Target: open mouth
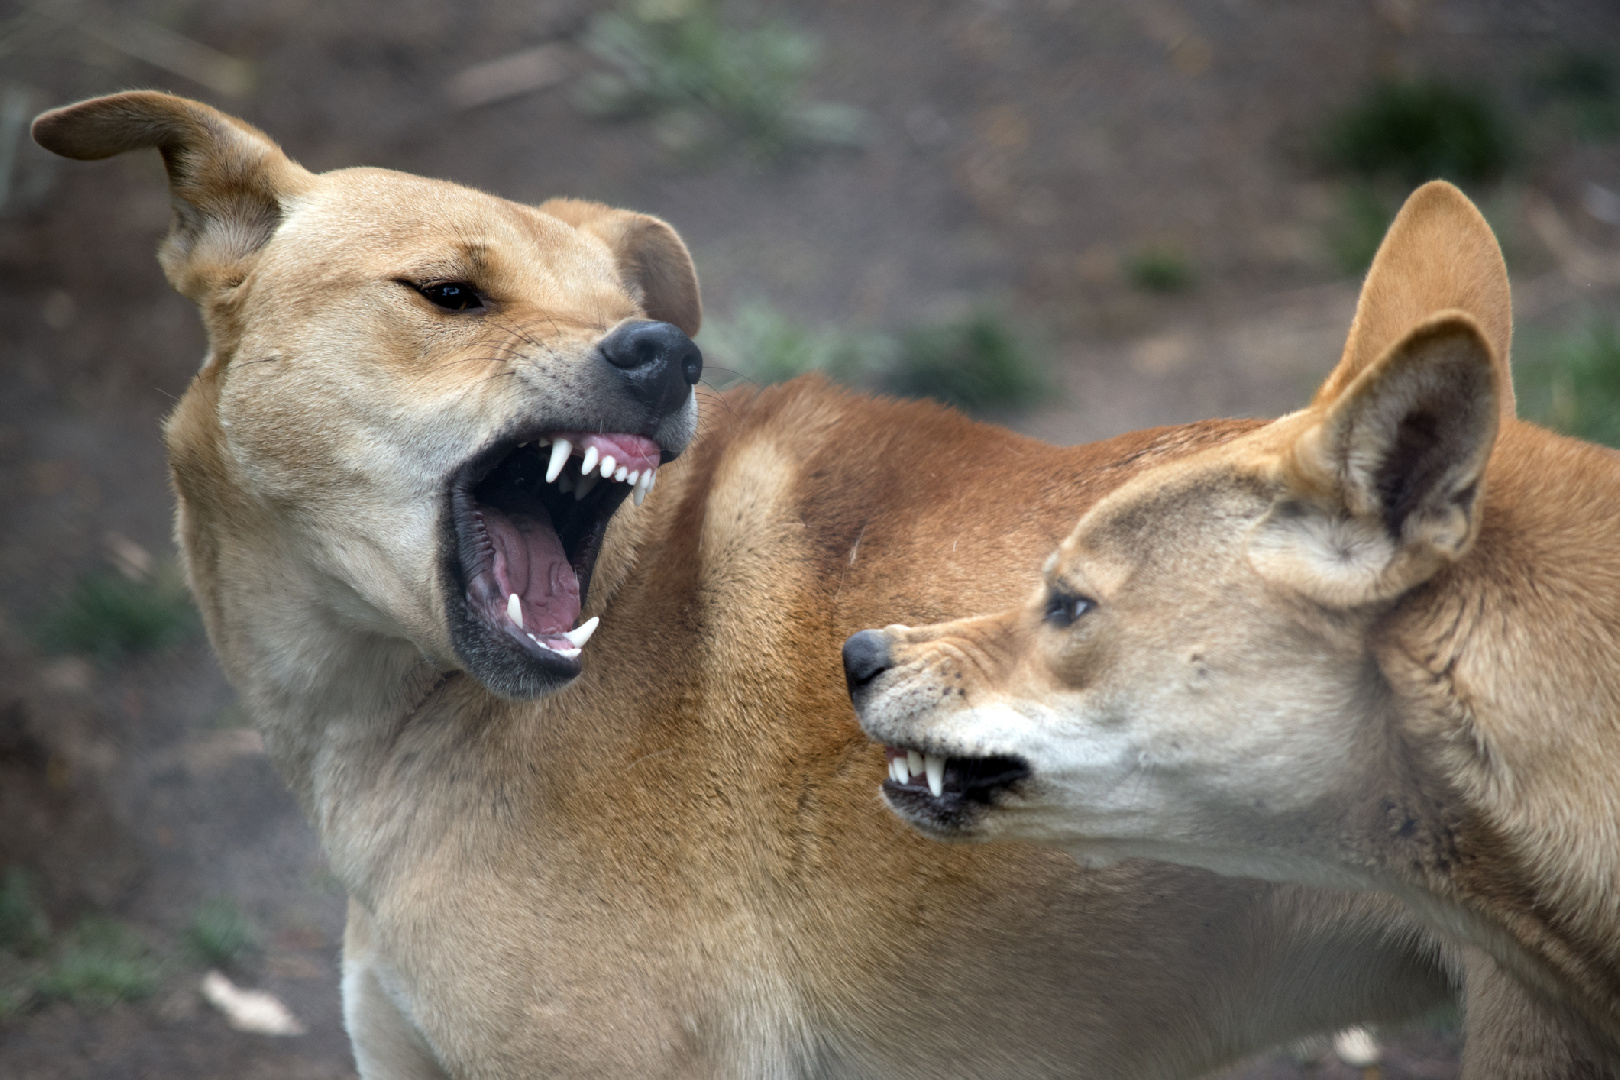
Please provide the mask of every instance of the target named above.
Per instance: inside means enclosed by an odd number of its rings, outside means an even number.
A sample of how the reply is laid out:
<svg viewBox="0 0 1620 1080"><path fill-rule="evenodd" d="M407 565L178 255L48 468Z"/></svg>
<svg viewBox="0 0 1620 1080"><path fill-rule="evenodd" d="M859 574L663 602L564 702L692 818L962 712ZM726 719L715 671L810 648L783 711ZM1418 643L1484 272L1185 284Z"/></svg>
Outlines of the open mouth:
<svg viewBox="0 0 1620 1080"><path fill-rule="evenodd" d="M948 757L895 746L884 746L890 776L882 785L883 794L895 808L918 824L945 830L965 828L975 809L992 805L999 795L1032 775L1029 764L1019 757L996 755L981 757Z"/></svg>
<svg viewBox="0 0 1620 1080"><path fill-rule="evenodd" d="M495 448L462 468L451 488L451 512L455 530L461 595L460 644L470 661L515 655L536 663L550 675L568 678L578 673L580 654L598 625L595 617L581 624L579 618L607 524L627 496L639 504L653 485L663 453L657 443L644 436L608 433L554 432ZM528 688L512 687L511 692L530 693Z"/></svg>

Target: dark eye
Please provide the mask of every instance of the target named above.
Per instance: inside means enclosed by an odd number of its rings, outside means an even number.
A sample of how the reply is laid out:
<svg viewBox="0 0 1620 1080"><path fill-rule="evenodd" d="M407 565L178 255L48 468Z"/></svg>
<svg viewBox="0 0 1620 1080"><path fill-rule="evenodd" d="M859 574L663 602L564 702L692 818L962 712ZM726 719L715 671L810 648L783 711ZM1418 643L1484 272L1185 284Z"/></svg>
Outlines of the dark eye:
<svg viewBox="0 0 1620 1080"><path fill-rule="evenodd" d="M1044 618L1049 624L1060 627L1067 627L1096 607L1095 601L1090 598L1066 593L1052 592L1048 598Z"/></svg>
<svg viewBox="0 0 1620 1080"><path fill-rule="evenodd" d="M418 289L425 298L442 309L452 311L465 311L483 308L483 302L471 284L466 282L452 281L418 286Z"/></svg>

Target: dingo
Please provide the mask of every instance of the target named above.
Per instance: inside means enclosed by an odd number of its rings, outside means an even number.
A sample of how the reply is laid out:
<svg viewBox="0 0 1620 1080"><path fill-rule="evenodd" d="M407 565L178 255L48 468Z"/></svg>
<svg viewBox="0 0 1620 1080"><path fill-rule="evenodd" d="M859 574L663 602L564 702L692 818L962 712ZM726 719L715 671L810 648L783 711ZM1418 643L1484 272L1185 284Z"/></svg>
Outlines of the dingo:
<svg viewBox="0 0 1620 1080"><path fill-rule="evenodd" d="M1389 889L1440 928L1487 950L1574 1028L1596 1027L1603 1057L1620 1033L1620 455L1516 421L1509 373L1510 299L1505 268L1489 227L1457 189L1439 182L1416 191L1391 228L1366 283L1342 361L1308 408L1218 446L1142 471L1090 509L1048 562L1033 598L1004 614L928 627L861 633L845 649L862 724L896 762L918 754L925 765L883 785L890 806L923 831L945 838L1020 838L1065 847L1094 862L1131 854L1271 879Z"/></svg>
<svg viewBox="0 0 1620 1080"><path fill-rule="evenodd" d="M72 105L39 118L35 137L54 151L85 160L150 146L164 153L176 216L160 256L171 282L199 304L211 339L205 364L165 427L189 574L215 647L352 898L344 955L344 1010L363 1077L757 1077L1186 1076L1301 1032L1424 1010L1448 993L1448 961L1392 900L1257 883L1149 863L1090 873L1040 848L941 849L904 828L870 797L885 763L852 720L837 657L844 636L891 610L928 620L1007 606L1035 581L1031 571L986 576L983 564L1031 565L1097 497L1147 464L1226 442L1252 424L1205 424L1060 451L925 404L870 401L811 381L717 404L696 443L699 291L685 247L662 221L579 201L522 206L457 186L374 168L308 174L257 130L195 102L137 92Z"/></svg>

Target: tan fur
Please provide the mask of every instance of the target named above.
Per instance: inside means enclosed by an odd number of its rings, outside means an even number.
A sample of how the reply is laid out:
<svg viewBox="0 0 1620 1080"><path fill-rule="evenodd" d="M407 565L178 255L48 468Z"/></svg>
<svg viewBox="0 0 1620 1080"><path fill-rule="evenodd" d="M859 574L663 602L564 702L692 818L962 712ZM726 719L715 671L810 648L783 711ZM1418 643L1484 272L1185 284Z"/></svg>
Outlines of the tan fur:
<svg viewBox="0 0 1620 1080"><path fill-rule="evenodd" d="M181 203L176 231L249 237L196 263L171 241L168 272L201 303L213 351L167 426L181 541L212 640L352 899L344 962L345 1015L364 1077L711 1077L1186 1076L1303 1032L1431 1008L1448 989L1435 944L1390 902L1138 862L1093 873L1038 847L940 849L905 829L873 798L883 761L852 720L836 655L843 636L881 616L934 620L1007 606L1034 584L1032 569L985 575L983 565L1029 567L1095 499L1148 465L1228 442L1253 425L1229 422L1138 434L1091 447L1056 450L926 404L861 399L815 381L709 402L699 438L661 476L646 505L616 513L584 612L603 617L577 680L533 701L502 699L465 671L446 629L438 547L447 475L521 416L593 405L592 347L621 320L651 314L696 330L697 285L678 237L653 219L569 200L531 209L443 183L372 169L308 175L252 130L191 101L136 93L47 113L35 128L45 145L84 158L149 144L164 147ZM500 302L477 322L437 315L391 279L408 274L471 278ZM275 227L246 234L220 219L241 212Z"/></svg>
<svg viewBox="0 0 1620 1080"><path fill-rule="evenodd" d="M864 726L878 738L944 755L1022 757L1033 771L972 818L941 826L915 797L899 808L939 835L1035 839L1097 858L1144 855L1274 879L1381 887L1409 901L1435 925L1491 955L1531 991L1522 1001L1498 980L1475 993L1480 1011L1519 1015L1528 1024L1491 1054L1506 1076L1551 1043L1589 1068L1616 1068L1620 1021L1620 531L1620 457L1611 451L1554 435L1512 418L1507 277L1489 229L1457 189L1435 182L1414 194L1379 251L1342 361L1309 408L1221 445L1142 472L1087 512L1047 565L1044 584L1026 604L987 618L886 633L889 667L857 693Z"/></svg>

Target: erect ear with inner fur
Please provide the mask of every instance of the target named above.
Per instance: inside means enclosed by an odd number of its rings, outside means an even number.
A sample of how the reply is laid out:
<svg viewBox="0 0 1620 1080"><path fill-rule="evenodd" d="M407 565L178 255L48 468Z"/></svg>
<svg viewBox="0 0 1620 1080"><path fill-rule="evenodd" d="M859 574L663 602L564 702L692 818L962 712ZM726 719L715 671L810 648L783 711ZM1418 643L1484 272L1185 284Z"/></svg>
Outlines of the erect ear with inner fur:
<svg viewBox="0 0 1620 1080"><path fill-rule="evenodd" d="M648 317L673 324L690 336L698 334L702 319L702 307L696 271L687 248L671 226L657 218L584 200L554 199L541 204L540 210L600 239L611 249L626 285L633 290Z"/></svg>
<svg viewBox="0 0 1620 1080"><path fill-rule="evenodd" d="M281 221L283 200L307 187L313 177L290 159L263 133L202 103L155 91L133 91L88 100L46 112L35 119L31 133L38 144L54 153L80 160L98 160L131 150L155 148L161 152L169 177L176 217L158 255L169 280L177 290L202 305L220 289L240 283L247 259L267 241Z"/></svg>
<svg viewBox="0 0 1620 1080"><path fill-rule="evenodd" d="M1329 605L1348 606L1393 599L1465 554L1477 532L1485 467L1496 435L1504 385L1501 369L1479 324L1463 312L1445 312L1420 325L1357 376L1330 404L1314 407L1297 419L1299 433L1276 461L1283 494L1251 539L1250 558L1258 573Z"/></svg>
<svg viewBox="0 0 1620 1080"><path fill-rule="evenodd" d="M1509 370L1513 303L1503 256L1488 223L1461 190L1444 181L1432 181L1413 191L1390 227L1368 271L1341 361L1315 397L1315 405L1332 401L1415 326L1441 311L1462 311L1474 319L1500 367L1500 401L1504 418L1516 414Z"/></svg>

